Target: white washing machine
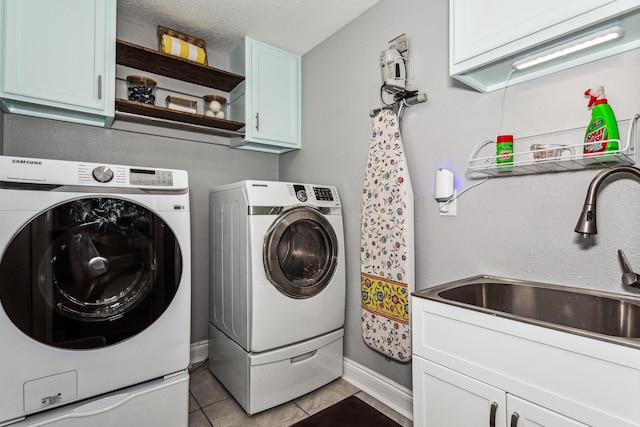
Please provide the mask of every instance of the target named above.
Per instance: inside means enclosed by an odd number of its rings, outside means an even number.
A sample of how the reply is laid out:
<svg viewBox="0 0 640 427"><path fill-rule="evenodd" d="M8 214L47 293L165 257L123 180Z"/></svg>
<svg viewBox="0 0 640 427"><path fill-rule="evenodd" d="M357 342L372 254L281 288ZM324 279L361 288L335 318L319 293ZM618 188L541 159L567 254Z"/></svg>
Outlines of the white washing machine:
<svg viewBox="0 0 640 427"><path fill-rule="evenodd" d="M210 369L248 413L252 414L291 400L342 376L343 329L345 314L345 288L344 237L340 199L336 188L331 186L265 181L244 181L213 189L210 194L211 241L210 344Z"/></svg>
<svg viewBox="0 0 640 427"><path fill-rule="evenodd" d="M172 426L188 426L188 373L190 338L190 213L187 172L175 170L0 156L0 397L0 425L103 426L123 425L158 426L158 419ZM141 408L153 408L151 412L140 412Z"/></svg>

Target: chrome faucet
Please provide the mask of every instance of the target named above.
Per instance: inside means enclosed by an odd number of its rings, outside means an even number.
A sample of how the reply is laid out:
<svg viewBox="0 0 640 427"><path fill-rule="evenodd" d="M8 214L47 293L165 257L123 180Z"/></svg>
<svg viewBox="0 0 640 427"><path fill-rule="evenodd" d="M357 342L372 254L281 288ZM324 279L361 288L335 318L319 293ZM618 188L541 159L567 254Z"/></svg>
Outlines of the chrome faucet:
<svg viewBox="0 0 640 427"><path fill-rule="evenodd" d="M606 168L596 175L589 185L583 209L578 222L574 230L585 238L597 233L596 220L596 197L601 183L608 177L614 174L623 172L632 174L640 179L640 169L630 166L619 165ZM622 282L625 286L640 288L640 278L638 274L634 273L623 251L618 249L618 255L622 264L623 269Z"/></svg>

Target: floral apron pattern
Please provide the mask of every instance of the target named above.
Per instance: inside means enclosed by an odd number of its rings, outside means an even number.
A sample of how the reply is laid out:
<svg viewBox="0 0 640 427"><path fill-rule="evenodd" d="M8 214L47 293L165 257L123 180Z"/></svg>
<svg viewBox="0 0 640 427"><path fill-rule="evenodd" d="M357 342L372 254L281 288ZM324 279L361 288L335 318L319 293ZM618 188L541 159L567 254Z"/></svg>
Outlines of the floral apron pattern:
<svg viewBox="0 0 640 427"><path fill-rule="evenodd" d="M411 359L411 346L409 297L413 289L414 266L413 251L413 195L396 113L383 109L375 118L364 181L362 200L361 245L361 278L362 336L367 345L391 358L404 362Z"/></svg>

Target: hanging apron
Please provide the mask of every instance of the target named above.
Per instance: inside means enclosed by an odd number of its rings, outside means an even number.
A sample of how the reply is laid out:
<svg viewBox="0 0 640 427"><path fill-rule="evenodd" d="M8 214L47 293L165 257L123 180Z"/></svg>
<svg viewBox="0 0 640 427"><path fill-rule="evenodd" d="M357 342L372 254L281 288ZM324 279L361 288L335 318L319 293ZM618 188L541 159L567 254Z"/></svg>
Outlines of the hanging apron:
<svg viewBox="0 0 640 427"><path fill-rule="evenodd" d="M364 181L362 200L361 241L361 288L362 336L367 345L389 357L405 363L411 360L410 294L414 289L414 259L413 194L400 134L398 116L392 110L382 110L374 119L372 135Z"/></svg>

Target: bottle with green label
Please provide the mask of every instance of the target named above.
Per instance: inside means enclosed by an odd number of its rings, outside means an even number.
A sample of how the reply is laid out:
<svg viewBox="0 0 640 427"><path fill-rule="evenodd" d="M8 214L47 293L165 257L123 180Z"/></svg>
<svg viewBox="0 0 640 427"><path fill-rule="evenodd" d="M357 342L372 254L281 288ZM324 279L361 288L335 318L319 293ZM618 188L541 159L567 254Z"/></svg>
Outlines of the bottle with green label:
<svg viewBox="0 0 640 427"><path fill-rule="evenodd" d="M513 163L513 135L500 135L497 137L496 154L496 162L498 166L505 167Z"/></svg>
<svg viewBox="0 0 640 427"><path fill-rule="evenodd" d="M619 135L617 121L604 93L604 88L602 86L586 90L585 95L590 97L588 107L591 107L592 118L586 130L583 151L583 156L588 157L601 156L609 152L616 152L619 148Z"/></svg>

